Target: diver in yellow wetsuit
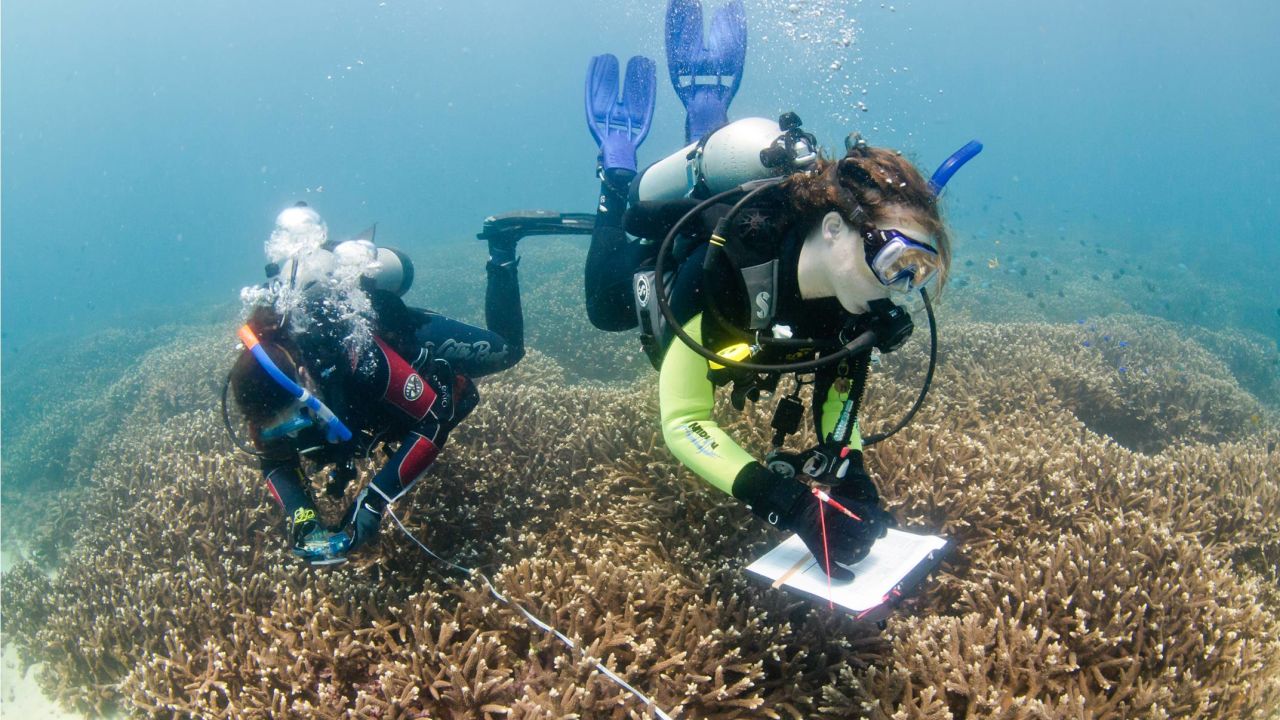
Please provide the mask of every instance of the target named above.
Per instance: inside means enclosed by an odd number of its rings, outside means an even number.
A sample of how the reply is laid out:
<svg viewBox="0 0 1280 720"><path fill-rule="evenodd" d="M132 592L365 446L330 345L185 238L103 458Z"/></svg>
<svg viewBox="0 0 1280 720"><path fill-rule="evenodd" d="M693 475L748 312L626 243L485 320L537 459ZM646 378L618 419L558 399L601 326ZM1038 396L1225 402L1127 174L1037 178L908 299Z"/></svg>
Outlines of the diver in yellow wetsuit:
<svg viewBox="0 0 1280 720"><path fill-rule="evenodd" d="M858 562L894 520L881 506L878 491L864 468L857 417L873 345L884 353L898 348L912 332L911 318L893 299L943 281L950 263L950 242L935 201L953 172L982 148L975 141L955 154L928 180L896 151L869 146L852 134L840 159L826 159L792 112L775 121L754 117L728 123L727 109L740 82L747 41L741 2L733 0L718 11L705 41L697 0L672 0L667 15L667 52L673 86L687 109L686 147L637 173L636 149L648 134L655 98L655 64L644 57L631 57L621 78L617 59L607 54L591 59L586 88L587 124L600 149L597 168L601 183L595 216L533 212L488 218L484 234L592 234L585 272L586 308L592 324L605 331L639 329L647 355L659 371L661 422L666 443L680 461L712 485L738 499L771 524L797 532L831 575L847 579L851 573L838 565ZM712 417L715 388L730 385L736 408L774 388L785 373L813 386L814 447L801 454L774 452L762 463L735 442ZM798 428L804 412L796 392L781 400L774 417L775 447Z"/></svg>
<svg viewBox="0 0 1280 720"><path fill-rule="evenodd" d="M695 208L696 199L642 200L646 176L606 167L585 276L588 314L598 328L615 331L640 326L646 348L659 373L661 424L669 449L684 464L715 487L747 503L759 517L801 536L815 556L850 565L860 560L894 520L881 508L878 492L864 468L856 417L870 357L863 351L797 376L814 385L812 413L818 444L801 455L774 454L766 466L727 436L712 416L715 387L732 383L735 405L775 386L780 372L741 371L707 359L693 348L697 345L758 366L789 366L834 354L865 330L876 330L880 351L893 351L911 332L910 316L890 300L897 292L911 292L945 274L950 255L948 238L926 179L897 153L855 142L838 162L811 157L778 183L761 189L730 216L742 193L711 204L684 221L662 271L669 310L693 344L674 338L674 329L656 309L656 252L677 221ZM793 431L803 413L797 397L783 398L774 426ZM725 246L768 251L756 265L731 262ZM821 507L812 490L816 484L850 514ZM852 426L840 434L833 431L852 392ZM832 562L831 574L846 578L849 572ZM736 123L725 126L719 133L743 132ZM774 123L772 133L786 134Z"/></svg>
<svg viewBox="0 0 1280 720"><path fill-rule="evenodd" d="M727 108L741 80L746 44L745 17L737 0L719 10L705 41L697 1L677 0L667 10L667 56L672 83L688 112L686 147L637 174L635 149L646 138L653 105L653 62L633 57L621 88L613 56L594 57L587 78L587 119L600 150L598 172L601 183L585 277L587 311L595 327L613 332L640 326L646 351L658 370L662 432L669 448L679 460L713 486L741 500L770 523L799 533L815 556L850 565L863 557L892 521L864 467L856 418L872 348L840 353L855 336L872 329L881 352L895 349L911 334L911 317L891 299L944 279L950 262L950 242L936 203L937 192L964 157L931 182L896 151L870 147L855 135L846 140L846 155L833 161L820 156L816 141L790 112L775 122L756 117L727 123ZM715 387L732 384L735 407L774 387L783 371L758 372L765 367L803 370L797 377L814 384L812 413L818 444L802 455L772 453L767 466L739 446L712 417ZM803 410L795 395L783 399L775 418L775 445L798 426ZM824 565L833 576L849 577L848 571L833 563ZM707 359L749 361L753 370ZM816 489L835 502L822 503ZM824 365L819 359L844 356Z"/></svg>

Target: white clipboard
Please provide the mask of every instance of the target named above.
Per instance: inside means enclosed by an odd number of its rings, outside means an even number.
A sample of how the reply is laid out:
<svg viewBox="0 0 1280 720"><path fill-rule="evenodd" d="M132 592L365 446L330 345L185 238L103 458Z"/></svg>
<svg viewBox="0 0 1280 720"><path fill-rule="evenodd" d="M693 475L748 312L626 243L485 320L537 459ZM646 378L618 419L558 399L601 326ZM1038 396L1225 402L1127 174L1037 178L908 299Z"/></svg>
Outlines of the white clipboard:
<svg viewBox="0 0 1280 720"><path fill-rule="evenodd" d="M889 528L885 537L876 541L867 557L855 564L845 566L856 575L851 581L830 580L799 536L793 535L747 567L748 571L770 582L774 588L785 587L837 605L863 620L876 621L883 620L897 602L935 568L945 553L949 541L939 536L917 534Z"/></svg>

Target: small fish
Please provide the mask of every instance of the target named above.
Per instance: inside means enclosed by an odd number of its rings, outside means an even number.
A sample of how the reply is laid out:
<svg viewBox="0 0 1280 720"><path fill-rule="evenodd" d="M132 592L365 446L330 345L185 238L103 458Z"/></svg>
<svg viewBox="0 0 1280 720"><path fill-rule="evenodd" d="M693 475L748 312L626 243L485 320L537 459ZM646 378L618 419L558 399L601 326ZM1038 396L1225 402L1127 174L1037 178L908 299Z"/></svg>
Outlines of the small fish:
<svg viewBox="0 0 1280 720"><path fill-rule="evenodd" d="M1000 263L998 259L994 257L987 260L987 264L989 269L996 269L1000 267Z"/></svg>
<svg viewBox="0 0 1280 720"><path fill-rule="evenodd" d="M1261 418L1259 414L1255 413L1250 416L1249 420L1255 427L1259 426L1261 422Z"/></svg>

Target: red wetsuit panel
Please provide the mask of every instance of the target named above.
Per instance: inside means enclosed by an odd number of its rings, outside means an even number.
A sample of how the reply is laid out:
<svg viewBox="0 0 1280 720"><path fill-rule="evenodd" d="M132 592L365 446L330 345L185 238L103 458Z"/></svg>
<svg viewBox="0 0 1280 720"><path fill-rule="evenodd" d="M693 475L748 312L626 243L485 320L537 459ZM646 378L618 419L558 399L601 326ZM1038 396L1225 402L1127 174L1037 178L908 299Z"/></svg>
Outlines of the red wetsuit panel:
<svg viewBox="0 0 1280 720"><path fill-rule="evenodd" d="M384 392L383 399L403 412L414 420L422 420L428 413L435 402L437 395L434 389L413 369L411 365L379 338L374 339L384 355L388 368L388 381Z"/></svg>
<svg viewBox="0 0 1280 720"><path fill-rule="evenodd" d="M279 506L283 508L284 504L279 493L276 488L274 483L268 476L267 482L268 488L271 495Z"/></svg>
<svg viewBox="0 0 1280 720"><path fill-rule="evenodd" d="M439 450L435 443L421 435L414 433L408 438L412 441L407 450L397 453L400 457L396 467L397 477L402 488L407 487L427 470L435 460Z"/></svg>

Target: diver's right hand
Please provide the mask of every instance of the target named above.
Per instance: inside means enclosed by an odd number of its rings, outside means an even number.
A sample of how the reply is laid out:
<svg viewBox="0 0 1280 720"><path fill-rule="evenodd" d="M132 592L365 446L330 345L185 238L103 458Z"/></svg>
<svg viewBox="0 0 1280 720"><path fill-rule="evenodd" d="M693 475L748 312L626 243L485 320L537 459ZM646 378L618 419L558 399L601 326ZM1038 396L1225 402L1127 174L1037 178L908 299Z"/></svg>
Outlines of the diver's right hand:
<svg viewBox="0 0 1280 720"><path fill-rule="evenodd" d="M343 551L350 552L368 544L378 536L381 527L382 511L385 507L379 495L370 492L370 488L366 486L355 499L346 513L340 534L349 540Z"/></svg>
<svg viewBox="0 0 1280 720"><path fill-rule="evenodd" d="M888 525L885 521L887 514L874 503L858 501L833 490L823 498L811 491L804 494L784 519L787 528L797 533L817 560L820 567L827 571L829 558L829 573L834 580L847 581L853 579L854 573L837 564L852 565L865 558L877 539L885 536Z"/></svg>
<svg viewBox="0 0 1280 720"><path fill-rule="evenodd" d="M747 501L754 513L777 527L797 533L817 560L824 571L828 570L832 578L842 581L853 579L853 573L837 564L852 565L866 557L875 541L884 535L892 520L891 516L880 508L878 502L868 498L858 499L839 489L819 488L828 499L823 501L808 482L776 473L758 466L749 466L734 484L734 495Z"/></svg>

